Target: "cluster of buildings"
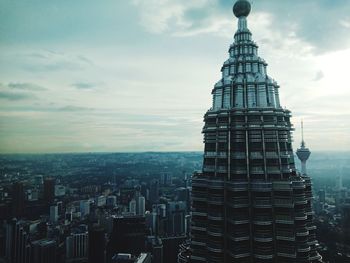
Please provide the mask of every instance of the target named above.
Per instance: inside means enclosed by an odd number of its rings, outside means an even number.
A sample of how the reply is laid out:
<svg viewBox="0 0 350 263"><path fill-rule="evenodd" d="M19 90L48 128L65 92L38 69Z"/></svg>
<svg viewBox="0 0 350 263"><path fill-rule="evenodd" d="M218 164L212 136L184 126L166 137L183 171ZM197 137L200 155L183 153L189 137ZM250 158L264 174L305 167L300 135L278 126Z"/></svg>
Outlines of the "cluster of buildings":
<svg viewBox="0 0 350 263"><path fill-rule="evenodd" d="M95 184L85 185L80 188L73 188L51 177L40 176L33 176L23 181L16 181L2 188L0 211L1 226L0 231L0 258L6 263L43 263L104 262L108 263L117 262L176 262L177 250L173 248L178 246L188 238L190 226L190 177L180 178L174 178L177 184L173 183L172 175L168 173L162 173L158 176L151 176L143 180L124 178L117 183L114 175L109 183L102 185ZM172 253L174 260L163 261Z"/></svg>
<svg viewBox="0 0 350 263"><path fill-rule="evenodd" d="M344 187L342 181L342 173L338 174L335 185L317 189L315 189L316 193L314 201L314 208L318 233L318 238L320 242L321 252L324 256L325 259L331 262L350 262L350 190L348 187Z"/></svg>

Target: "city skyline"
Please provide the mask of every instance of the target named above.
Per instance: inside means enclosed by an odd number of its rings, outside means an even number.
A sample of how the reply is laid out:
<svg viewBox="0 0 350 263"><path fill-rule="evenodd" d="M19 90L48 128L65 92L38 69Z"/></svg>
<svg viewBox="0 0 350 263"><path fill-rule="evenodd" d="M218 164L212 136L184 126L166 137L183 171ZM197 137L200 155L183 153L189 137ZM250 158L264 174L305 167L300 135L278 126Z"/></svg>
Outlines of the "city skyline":
<svg viewBox="0 0 350 263"><path fill-rule="evenodd" d="M201 130L203 113L211 101L210 90L220 78L216 67L227 57L227 46L231 41L236 22L232 17L231 7L234 1L154 1L106 2L102 5L89 1L50 3L43 1L16 2L1 0L0 55L0 153L20 153L116 151L162 151L203 150ZM269 64L269 74L281 82L281 103L294 112L292 122L296 128L294 144L295 150L301 141L299 122L304 119L306 144L315 151L328 150L349 150L350 144L347 134L350 130L350 123L346 121L350 114L346 99L350 94L346 86L346 59L350 57L350 21L348 17L350 3L346 1L300 1L254 1L254 13L250 18L250 28L254 33L256 42L261 45L260 52Z"/></svg>

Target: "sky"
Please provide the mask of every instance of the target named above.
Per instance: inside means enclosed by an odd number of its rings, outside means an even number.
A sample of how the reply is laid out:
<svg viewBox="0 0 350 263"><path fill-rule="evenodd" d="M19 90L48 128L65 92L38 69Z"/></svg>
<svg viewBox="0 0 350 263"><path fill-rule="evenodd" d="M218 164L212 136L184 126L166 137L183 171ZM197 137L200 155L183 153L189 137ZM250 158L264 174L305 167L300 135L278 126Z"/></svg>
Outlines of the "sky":
<svg viewBox="0 0 350 263"><path fill-rule="evenodd" d="M228 57L227 51L237 27L237 20L232 13L233 0L74 0L0 0L0 153L108 152L139 151L203 151L203 114L211 107L211 90L220 77L221 66ZM294 149L300 144L300 120L304 120L306 144L313 151L350 151L350 89L348 80L350 55L350 0L252 0L252 11L248 19L248 25L259 48L259 55L268 62L268 74L280 84L281 104L293 112L294 136Z"/></svg>

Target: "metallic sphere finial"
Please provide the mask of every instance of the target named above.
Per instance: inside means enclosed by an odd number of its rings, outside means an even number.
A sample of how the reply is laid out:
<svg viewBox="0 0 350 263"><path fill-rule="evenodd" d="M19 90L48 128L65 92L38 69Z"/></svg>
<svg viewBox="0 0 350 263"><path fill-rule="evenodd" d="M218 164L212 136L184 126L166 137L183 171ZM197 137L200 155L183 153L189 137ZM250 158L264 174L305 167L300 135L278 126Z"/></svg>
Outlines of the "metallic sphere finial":
<svg viewBox="0 0 350 263"><path fill-rule="evenodd" d="M236 17L238 18L243 17L247 17L250 13L251 9L251 5L249 1L247 0L238 0L235 4L233 8L233 12Z"/></svg>

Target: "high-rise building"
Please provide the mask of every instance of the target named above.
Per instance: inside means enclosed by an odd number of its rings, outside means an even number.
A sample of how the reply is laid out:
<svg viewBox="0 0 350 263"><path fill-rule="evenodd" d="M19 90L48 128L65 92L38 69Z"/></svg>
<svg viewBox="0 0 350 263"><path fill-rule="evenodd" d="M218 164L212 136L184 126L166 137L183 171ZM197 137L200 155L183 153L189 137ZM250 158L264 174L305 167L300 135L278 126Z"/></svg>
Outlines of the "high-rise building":
<svg viewBox="0 0 350 263"><path fill-rule="evenodd" d="M177 262L179 249L173 249L175 248L179 248L182 243L186 240L186 236L173 236L171 237L163 237L162 239L163 249L164 259L163 257L163 262L168 263L175 263Z"/></svg>
<svg viewBox="0 0 350 263"><path fill-rule="evenodd" d="M65 186L61 185L56 185L55 188L55 196L58 197L64 197L66 193L66 189Z"/></svg>
<svg viewBox="0 0 350 263"><path fill-rule="evenodd" d="M0 231L0 258L5 258L6 244L6 237L5 230L6 230L5 228L1 228Z"/></svg>
<svg viewBox="0 0 350 263"><path fill-rule="evenodd" d="M75 261L75 262L79 260L82 261L86 262L88 258L88 236L89 238L87 229L77 229L73 232L72 232L70 236L66 237L66 256L67 262Z"/></svg>
<svg viewBox="0 0 350 263"><path fill-rule="evenodd" d="M167 232L168 236L176 236L185 235L185 231L186 229L185 224L186 204L185 202L181 201L171 201L173 202L168 202L167 207L167 219L168 217L167 226Z"/></svg>
<svg viewBox="0 0 350 263"><path fill-rule="evenodd" d="M320 189L322 190L319 190L318 194L319 198L319 200L321 203L325 203L326 201L326 191L324 189Z"/></svg>
<svg viewBox="0 0 350 263"><path fill-rule="evenodd" d="M172 183L172 175L168 173L162 173L160 177L161 185L166 186L171 185Z"/></svg>
<svg viewBox="0 0 350 263"><path fill-rule="evenodd" d="M337 191L341 191L343 188L343 177L342 172L343 171L339 170L337 175L336 177L336 181L335 190Z"/></svg>
<svg viewBox="0 0 350 263"><path fill-rule="evenodd" d="M146 183L144 181L142 184L141 182L140 191L141 195L145 197L146 200L150 199L149 198L149 190Z"/></svg>
<svg viewBox="0 0 350 263"><path fill-rule="evenodd" d="M31 254L32 262L39 263L56 263L57 261L57 245L56 241L47 239L43 239L36 241L32 242L32 252Z"/></svg>
<svg viewBox="0 0 350 263"><path fill-rule="evenodd" d="M137 210L136 206L137 208L137 203L135 199L132 199L129 203L129 212L134 215L138 214L137 213L137 211L135 210Z"/></svg>
<svg viewBox="0 0 350 263"><path fill-rule="evenodd" d="M95 203L97 207L102 207L106 205L106 197L103 195L99 195L101 196L97 196L95 199Z"/></svg>
<svg viewBox="0 0 350 263"><path fill-rule="evenodd" d="M55 196L55 179L53 178L45 178L44 181L44 201L46 205L49 205L53 203Z"/></svg>
<svg viewBox="0 0 350 263"><path fill-rule="evenodd" d="M145 213L145 215L146 225L152 235L156 235L158 231L157 230L157 224L158 214L155 212L149 212L149 211Z"/></svg>
<svg viewBox="0 0 350 263"><path fill-rule="evenodd" d="M81 200L80 203L80 209L81 217L85 217L90 214L90 204L89 200Z"/></svg>
<svg viewBox="0 0 350 263"><path fill-rule="evenodd" d="M108 208L114 208L116 206L117 202L117 197L113 195L109 196L108 196L106 200L106 204Z"/></svg>
<svg viewBox="0 0 350 263"><path fill-rule="evenodd" d="M19 182L17 182L12 185L12 189L13 211L13 216L18 217L23 215L25 208L25 194L24 190L23 183Z"/></svg>
<svg viewBox="0 0 350 263"><path fill-rule="evenodd" d="M147 232L145 217L137 216L126 216L124 217L115 217L114 222L113 231L107 247L107 262L110 262L110 260L115 254L122 253L128 253L132 254L137 255L144 251L145 251L145 247Z"/></svg>
<svg viewBox="0 0 350 263"><path fill-rule="evenodd" d="M183 188L185 187L180 187L175 190L176 196L176 200L179 201L184 201L186 204L188 210L190 207L190 189L189 187Z"/></svg>
<svg viewBox="0 0 350 263"><path fill-rule="evenodd" d="M52 223L56 223L58 220L58 206L56 205L52 206L50 206L50 222Z"/></svg>
<svg viewBox="0 0 350 263"><path fill-rule="evenodd" d="M164 236L167 232L166 226L167 224L167 213L166 204L154 204L152 207L152 214L156 213L155 228L154 230L153 228L153 235Z"/></svg>
<svg viewBox="0 0 350 263"><path fill-rule="evenodd" d="M98 262L103 263L105 262L105 243L106 245L105 231L102 227L98 226L91 226L89 230L89 240L88 253L89 263L94 263Z"/></svg>
<svg viewBox="0 0 350 263"><path fill-rule="evenodd" d="M5 257L9 263L29 263L30 261L29 231L28 226L24 221L17 221L17 219L14 219L6 224L6 246Z"/></svg>
<svg viewBox="0 0 350 263"><path fill-rule="evenodd" d="M161 238L157 236L148 236L147 239L147 251L150 251L152 255L152 263L161 263L165 262L163 260L164 253L163 255L163 246Z"/></svg>
<svg viewBox="0 0 350 263"><path fill-rule="evenodd" d="M234 42L229 49L229 57L222 67L222 77L213 90L213 104L204 117L205 125L203 129L205 148L202 172L194 175L192 181L192 224L190 250L186 249L179 257L180 262L186 262L188 258L191 263L266 262L274 263L303 262L320 262L321 258L316 249L315 227L312 221L311 198L312 198L310 178L296 173L292 144L292 135L291 112L281 106L279 96L279 85L267 75L267 63L258 56L258 46L252 39L252 35L247 26L247 18L251 10L251 4L246 0L237 0L232 11L238 19L238 29L234 36ZM185 254L191 252L190 257Z"/></svg>
<svg viewBox="0 0 350 263"><path fill-rule="evenodd" d="M132 200L129 204L129 208L130 212L135 212L136 215L144 216L145 214L145 197L141 195L141 193L138 188L135 192L134 198ZM135 210L133 210L131 206L135 206Z"/></svg>
<svg viewBox="0 0 350 263"><path fill-rule="evenodd" d="M149 199L152 204L155 203L157 203L159 200L159 181L154 179L155 180L152 180L150 184Z"/></svg>
<svg viewBox="0 0 350 263"><path fill-rule="evenodd" d="M144 197L140 195L137 198L137 210L136 208L137 215L144 216L145 214L145 197Z"/></svg>
<svg viewBox="0 0 350 263"><path fill-rule="evenodd" d="M41 187L43 184L43 175L36 175L34 178L34 184L39 187Z"/></svg>

